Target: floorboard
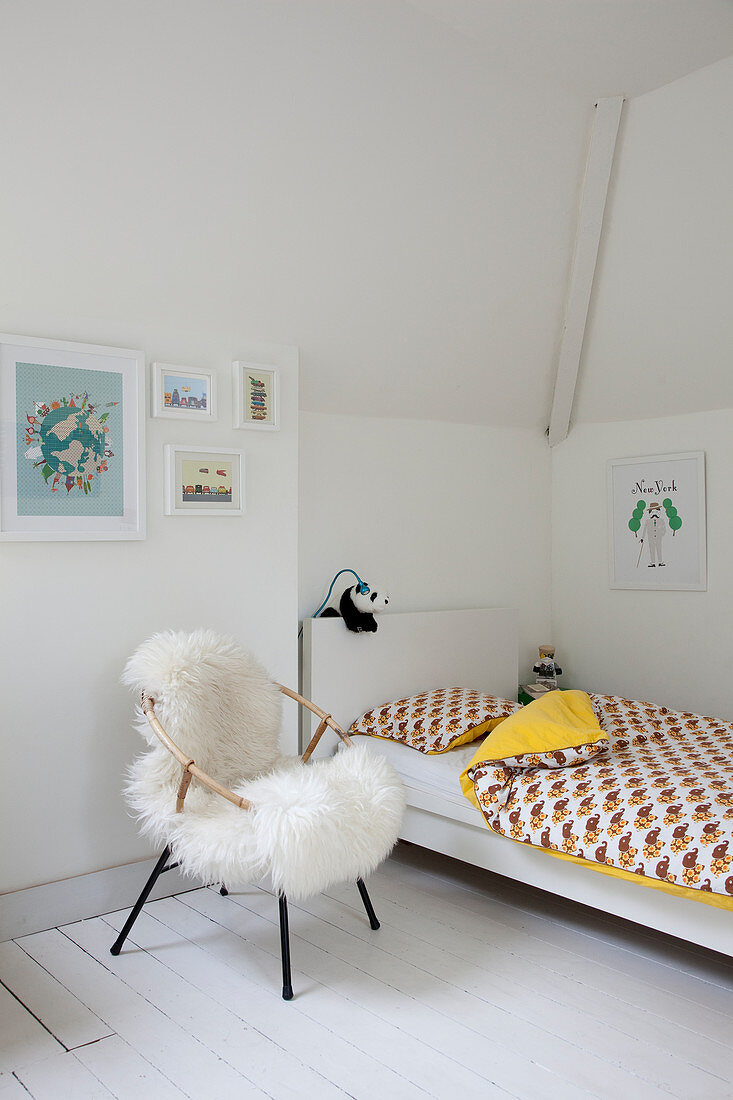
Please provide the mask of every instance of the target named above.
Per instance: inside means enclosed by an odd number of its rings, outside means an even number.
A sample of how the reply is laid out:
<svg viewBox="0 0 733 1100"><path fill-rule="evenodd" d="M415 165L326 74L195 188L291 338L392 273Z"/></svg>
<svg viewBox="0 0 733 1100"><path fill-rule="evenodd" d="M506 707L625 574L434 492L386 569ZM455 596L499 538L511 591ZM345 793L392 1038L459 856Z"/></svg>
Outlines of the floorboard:
<svg viewBox="0 0 733 1100"><path fill-rule="evenodd" d="M421 1001L427 978L433 989L433 1002L437 1010L449 1019L465 1019L468 1029L485 1040L500 1041L504 1050L519 1055L528 1045L539 1063L553 1072L564 1062L565 1076L584 1088L602 1072L609 1083L628 1096L654 1096L654 1087L685 1099L689 1094L690 1079L699 1075L685 1063L669 1055L662 1059L651 1058L648 1046L605 1026L574 1008L489 976L485 982L472 981L470 963L457 961L452 973L439 978L440 952L426 948L407 959L398 942L389 952L391 930L388 926L368 945L340 925L361 923L364 917L335 905L331 912L333 923L324 922L323 911L302 927L293 914L290 924L294 934L300 927L303 939L354 965L366 973ZM244 893L232 895L233 900L255 913L267 899L250 888ZM711 1078L707 1085L709 1096L724 1096L725 1083Z"/></svg>
<svg viewBox="0 0 733 1100"><path fill-rule="evenodd" d="M187 1095L204 1097L215 1094L219 1097L263 1097L263 1093L238 1073L235 1069L169 1018L164 1011L138 994L60 931L52 930L20 939L19 944L110 1027L111 1031L123 1038Z"/></svg>
<svg viewBox="0 0 733 1100"><path fill-rule="evenodd" d="M410 844L400 843L390 861L382 866L387 874L400 867L413 867L432 877L447 877L457 891L467 889L485 895L488 891L498 903L503 901L514 908L559 924L584 936L600 940L637 956L644 965L665 964L676 973L683 962L685 976L694 976L708 985L719 986L729 994L733 991L733 959L721 954L569 900L504 877ZM713 990L705 990L693 983L703 997L715 995ZM721 1003L730 1005L730 997Z"/></svg>
<svg viewBox="0 0 733 1100"><path fill-rule="evenodd" d="M106 1025L15 943L9 940L0 944L0 979L13 993L17 998L67 1050L93 1042L111 1034L110 1029Z"/></svg>
<svg viewBox="0 0 733 1100"><path fill-rule="evenodd" d="M73 1050L74 1057L82 1064L116 1097L138 1100L175 1100L182 1095L181 1091L154 1066L116 1034Z"/></svg>
<svg viewBox="0 0 733 1100"><path fill-rule="evenodd" d="M364 1019L350 1019L345 1005L337 1003L334 1009L313 1007L313 1002L325 999L313 988L293 1002L283 1003L277 983L277 971L270 956L266 956L267 970L257 982L251 962L252 946L181 904L172 903L163 908L156 907L154 914L143 914L133 931L134 938L147 952L236 1014L245 1024L252 1024L277 1038L278 1043L297 1057L310 1062L324 1077L350 1096L366 1099L380 1094L409 1093L410 1079L383 1064L384 1043L390 1038L385 1029L371 1049L379 1052L380 1058L371 1057L354 1044L354 1031L364 1032ZM432 1053L423 1047L419 1057L408 1067L418 1072ZM122 913L108 918L113 928L121 924ZM452 1069L460 1070L456 1063L452 1063L445 1080L450 1082ZM438 1067L432 1064L433 1081Z"/></svg>
<svg viewBox="0 0 733 1100"><path fill-rule="evenodd" d="M16 1074L20 1082L36 1100L58 1100L62 1097L70 1097L74 1100L108 1100L113 1094L70 1052L65 1051L17 1070Z"/></svg>
<svg viewBox="0 0 733 1100"><path fill-rule="evenodd" d="M435 919L435 914L426 915L422 908L409 910L378 894L372 882L373 896L377 899L383 927L391 929L390 943L406 957L430 955L432 967L439 966L442 975L454 980L461 964L470 963L469 988L487 989L494 985L510 983L530 992L535 991L561 1004L565 1001L579 1011L628 1036L640 1039L668 1054L676 1055L680 1049L686 1050L692 1065L727 1078L731 1059L729 1047L692 1031L680 1020L675 1027L655 1013L648 1003L642 1006L615 997L581 981L567 979L551 968L552 960L544 965L502 946L500 935L489 929L483 940L464 934L447 939L443 928ZM329 899L341 900L345 905L351 901L348 888L329 892ZM320 911L326 919L327 911L320 898L308 903L310 911ZM358 920L350 927L358 935Z"/></svg>
<svg viewBox="0 0 733 1100"><path fill-rule="evenodd" d="M0 985L0 1019L2 1023L0 1042L0 1071L12 1071L21 1066L49 1057L54 1054L63 1052L64 1048L50 1033L13 995L5 986Z"/></svg>
<svg viewBox="0 0 733 1100"><path fill-rule="evenodd" d="M728 1087L725 1078L730 1067L730 1048L681 1028L671 1029L657 1017L573 982L567 992L551 971L482 942L467 946L462 938L456 944L456 938L435 942L422 939L421 933L430 921L420 921L420 914L407 913L401 927L394 927L392 911L385 912L380 898L382 929L378 942L379 949L448 982L520 1019L532 1022L558 1036L572 1036L572 1042L684 1099L699 1080L700 1069L722 1078L709 1081L711 1095ZM359 909L347 910L347 917L338 901L326 896L310 900L305 907L327 924L341 922L356 937L363 938ZM679 1055L681 1038L686 1046L694 1045L695 1065ZM463 946L463 957L453 949Z"/></svg>
<svg viewBox="0 0 733 1100"><path fill-rule="evenodd" d="M70 925L63 930L70 939L122 980L127 986L158 1007L167 1017L219 1058L264 1092L274 1091L275 1095L297 1100L304 1091L327 1100L335 1100L343 1094L323 1077L291 1054L284 1047L252 1027L243 1027L240 1020L226 1008L145 951L129 950L118 958L109 955L109 945L115 937L109 925L98 918L91 921Z"/></svg>
<svg viewBox="0 0 733 1100"><path fill-rule="evenodd" d="M0 1072L0 1100L28 1100L29 1095L28 1091L20 1082L14 1074L6 1072Z"/></svg>
<svg viewBox="0 0 733 1100"><path fill-rule="evenodd" d="M147 904L119 958L108 953L126 910L0 944L0 1100L117 1097L121 1100L154 1100L267 1097L271 1100L375 1100L450 1100L459 1095L465 1100L728 1100L733 1094L733 967L726 959L412 846L402 845L367 883L382 927L371 931L354 884L345 884L290 908L294 1001L281 1001L280 949L276 899L264 889L247 885L223 897L215 889L203 888Z"/></svg>
<svg viewBox="0 0 733 1100"><path fill-rule="evenodd" d="M416 1039L382 1019L377 1002L365 1007L355 999L355 990L345 985L341 992L304 973L298 961L296 972L296 998L290 1006L322 1025L329 1033L350 1048L349 1061L353 1061L355 1048L368 1058L370 1067L387 1063L392 1076L384 1082L388 1094L403 1095L410 1082L432 1095L442 1088L459 1087L468 1095L475 1095L477 1077L480 1082L479 1094L488 1095L484 1077L461 1065L462 1049L458 1048L449 1056L442 1055L420 1038ZM248 931L240 936L223 924L214 925L218 930L215 935L201 935L195 923L212 925L203 914L183 904L156 908L156 917L181 931L196 934L198 942L228 966L254 976L266 984L266 988L273 991L273 972L277 971L277 949L274 935L266 949L258 944ZM229 908L219 914L219 919L240 928L243 915Z"/></svg>
<svg viewBox="0 0 733 1100"><path fill-rule="evenodd" d="M529 913L507 903L470 891L456 891L447 879L424 876L408 867L401 865L398 877L392 869L379 870L372 885L376 896L382 890L405 907L420 906L429 907L440 923L445 923L459 933L472 935L478 939L485 937L488 927L507 944L529 958L555 965L564 976L585 980L632 1003L653 1004L656 1012L674 1024L682 1018L693 1028L726 1044L730 1039L730 1021L733 1014L733 994L703 982L685 971L682 957L679 969L630 953L602 940L579 935L571 928Z"/></svg>
<svg viewBox="0 0 733 1100"><path fill-rule="evenodd" d="M518 1032L513 1021L495 1016L496 1032L475 1014L476 1005L452 996L449 988L420 970L406 975L400 965L384 964L376 947L370 960L361 956L345 961L334 949L337 939L328 927L323 946L309 940L320 939L324 931L319 920L306 925L298 919L298 908L292 907L291 932L296 969L363 1005L367 1004L393 1026L427 1043L434 1049L449 1057L460 1051L481 1050L481 1059L471 1059L471 1066L481 1066L491 1082L521 1098L582 1096L591 1080L598 1080L602 1067L588 1067L582 1057L569 1059L565 1044L539 1034L534 1045ZM260 916L255 910L264 903L263 893L247 887L247 892L232 894L227 900L208 890L187 894L183 903L194 907L254 942L277 954L277 929L268 916ZM613 1077L612 1066L604 1063L603 1074ZM234 905L241 910L241 917L232 912Z"/></svg>
<svg viewBox="0 0 733 1100"><path fill-rule="evenodd" d="M395 866L414 866L429 875L448 877L456 889L468 888L484 894L488 889L496 899L505 901L514 907L573 928L580 934L598 938L638 955L641 959L663 963L677 970L683 960L685 973L728 990L733 990L733 959L724 955L577 903L473 866L409 844L400 843L391 861L383 866L386 871Z"/></svg>

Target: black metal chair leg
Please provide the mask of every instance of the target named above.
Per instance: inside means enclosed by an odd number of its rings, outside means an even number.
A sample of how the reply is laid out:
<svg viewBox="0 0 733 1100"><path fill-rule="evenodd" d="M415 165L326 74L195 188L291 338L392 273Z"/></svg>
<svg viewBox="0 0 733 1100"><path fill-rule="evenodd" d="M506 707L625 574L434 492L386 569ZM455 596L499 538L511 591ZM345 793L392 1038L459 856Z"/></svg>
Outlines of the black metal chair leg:
<svg viewBox="0 0 733 1100"><path fill-rule="evenodd" d="M376 930L380 928L380 923L376 916L369 894L363 880L359 877L357 884L370 924L372 930Z"/></svg>
<svg viewBox="0 0 733 1100"><path fill-rule="evenodd" d="M293 999L293 991L291 981L291 969L289 935L289 926L287 900L285 894L280 894L278 898L280 931L283 985L282 994L283 999L288 1000Z"/></svg>
<svg viewBox="0 0 733 1100"><path fill-rule="evenodd" d="M170 855L170 847L166 845L140 895L117 938L110 950L112 955L116 956L120 954L122 947L156 882L160 875L167 869L165 865Z"/></svg>

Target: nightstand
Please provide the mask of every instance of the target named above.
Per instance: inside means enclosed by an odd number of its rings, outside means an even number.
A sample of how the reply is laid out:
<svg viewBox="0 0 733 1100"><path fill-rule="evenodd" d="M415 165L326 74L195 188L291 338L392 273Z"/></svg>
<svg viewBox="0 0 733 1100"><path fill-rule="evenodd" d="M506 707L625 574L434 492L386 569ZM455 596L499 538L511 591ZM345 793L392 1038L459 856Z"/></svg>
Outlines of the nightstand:
<svg viewBox="0 0 733 1100"><path fill-rule="evenodd" d="M538 684L519 684L517 700L521 705L526 705L549 693L546 690L538 691ZM550 690L558 690L557 688Z"/></svg>

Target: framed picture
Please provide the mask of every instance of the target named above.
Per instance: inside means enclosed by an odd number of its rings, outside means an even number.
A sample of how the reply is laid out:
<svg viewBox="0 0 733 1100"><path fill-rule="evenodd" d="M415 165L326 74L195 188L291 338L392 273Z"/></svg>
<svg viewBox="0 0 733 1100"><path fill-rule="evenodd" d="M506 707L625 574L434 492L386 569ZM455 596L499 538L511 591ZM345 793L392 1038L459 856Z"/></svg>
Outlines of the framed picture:
<svg viewBox="0 0 733 1100"><path fill-rule="evenodd" d="M165 449L166 463L166 488L165 511L166 515L243 515L245 508L244 475L244 454L240 451L224 450L193 446L167 445Z"/></svg>
<svg viewBox="0 0 733 1100"><path fill-rule="evenodd" d="M610 551L610 587L618 589L706 590L705 475L703 451L608 461L608 496Z"/></svg>
<svg viewBox="0 0 733 1100"><path fill-rule="evenodd" d="M234 387L234 428L266 430L277 430L279 426L279 375L276 369L262 365L238 361L233 361Z"/></svg>
<svg viewBox="0 0 733 1100"><path fill-rule="evenodd" d="M152 363L152 416L157 417L209 421L216 421L216 375L212 372L196 372L182 366L157 362Z"/></svg>
<svg viewBox="0 0 733 1100"><path fill-rule="evenodd" d="M144 466L145 413L143 352L134 350L0 334L0 540L61 541L144 539L145 535Z"/></svg>

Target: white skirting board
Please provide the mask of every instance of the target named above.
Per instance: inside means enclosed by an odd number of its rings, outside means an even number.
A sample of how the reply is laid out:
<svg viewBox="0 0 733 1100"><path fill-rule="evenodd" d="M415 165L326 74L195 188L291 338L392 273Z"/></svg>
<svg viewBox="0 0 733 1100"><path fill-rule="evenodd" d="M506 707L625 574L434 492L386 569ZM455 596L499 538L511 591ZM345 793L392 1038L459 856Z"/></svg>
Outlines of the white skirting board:
<svg viewBox="0 0 733 1100"><path fill-rule="evenodd" d="M132 906L138 897L156 862L157 857L0 895L0 942L16 938ZM176 868L160 876L150 896L151 900L199 888L200 882L183 877Z"/></svg>
<svg viewBox="0 0 733 1100"><path fill-rule="evenodd" d="M408 805L399 838L552 893L716 951L733 957L733 913L695 901L670 895L662 891L609 876L549 855L530 846L496 835L480 822L477 811L467 808L476 818L476 825L455 819L453 807L446 807L450 817L445 817L436 812L439 797L408 788Z"/></svg>

